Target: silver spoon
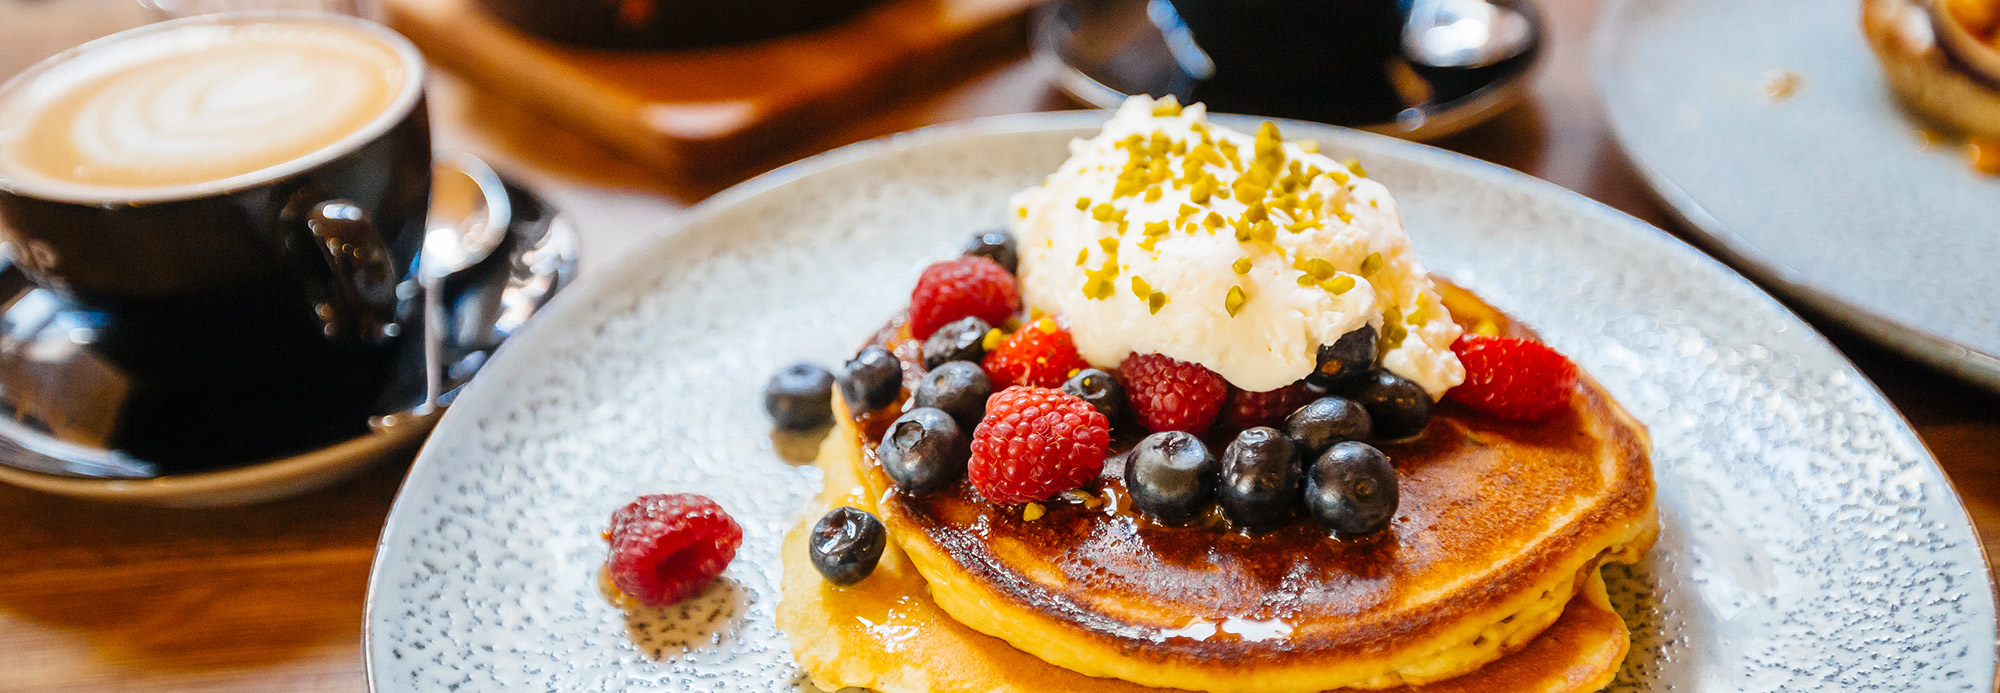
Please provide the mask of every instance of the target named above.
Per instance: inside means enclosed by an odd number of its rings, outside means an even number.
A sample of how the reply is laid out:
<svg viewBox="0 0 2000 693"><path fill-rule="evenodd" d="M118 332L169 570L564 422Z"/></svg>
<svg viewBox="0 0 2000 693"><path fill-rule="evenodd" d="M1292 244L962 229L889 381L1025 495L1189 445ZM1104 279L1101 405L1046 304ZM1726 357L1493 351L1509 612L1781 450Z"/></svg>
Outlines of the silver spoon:
<svg viewBox="0 0 2000 693"><path fill-rule="evenodd" d="M501 179L484 161L463 152L440 153L434 164L431 201L418 274L424 290L426 408L436 410L444 393L444 341L447 330L442 297L446 278L479 263L493 252L508 231L511 221L511 208Z"/></svg>
<svg viewBox="0 0 2000 693"><path fill-rule="evenodd" d="M1408 59L1420 65L1443 68L1477 68L1495 64L1523 54L1535 40L1536 28L1523 12L1482 0L1417 0L1402 34L1403 51Z"/></svg>

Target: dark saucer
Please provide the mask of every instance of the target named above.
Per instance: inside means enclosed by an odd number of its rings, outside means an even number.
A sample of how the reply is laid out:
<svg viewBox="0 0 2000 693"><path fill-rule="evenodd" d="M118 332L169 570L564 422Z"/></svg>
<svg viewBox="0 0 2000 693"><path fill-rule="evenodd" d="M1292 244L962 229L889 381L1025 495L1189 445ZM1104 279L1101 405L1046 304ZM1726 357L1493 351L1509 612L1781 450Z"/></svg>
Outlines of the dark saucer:
<svg viewBox="0 0 2000 693"><path fill-rule="evenodd" d="M72 307L55 292L33 286L18 268L0 258L0 481L59 494L162 505L226 505L253 502L310 490L356 473L387 454L413 445L434 424L438 414L504 340L513 334L575 274L577 241L569 221L535 194L509 181L502 181L512 215L506 233L489 255L442 281L442 314L402 340L390 380L382 385L373 414L351 421L327 421L311 412L252 413L239 420L207 419L219 428L199 435L228 442L249 440L289 452L244 463L137 454L147 442L201 440L194 432L176 429L193 419L167 405L146 401L145 392L92 350L95 315ZM437 330L444 390L434 408L428 400L426 330ZM237 384L220 384L218 392L239 392Z"/></svg>
<svg viewBox="0 0 2000 693"><path fill-rule="evenodd" d="M1095 107L1114 108L1131 94L1173 95L1185 103L1203 102L1215 113L1237 113L1317 121L1417 140L1438 138L1482 122L1516 104L1526 93L1526 75L1542 53L1538 42L1515 58L1481 68L1431 68L1391 59L1379 77L1339 83L1265 82L1222 75L1199 47L1171 3L1164 0L1057 0L1041 9L1033 29L1036 57L1059 65L1059 84L1073 97ZM1511 5L1533 22L1540 23L1529 2ZM1300 26L1299 32L1312 32L1311 26Z"/></svg>

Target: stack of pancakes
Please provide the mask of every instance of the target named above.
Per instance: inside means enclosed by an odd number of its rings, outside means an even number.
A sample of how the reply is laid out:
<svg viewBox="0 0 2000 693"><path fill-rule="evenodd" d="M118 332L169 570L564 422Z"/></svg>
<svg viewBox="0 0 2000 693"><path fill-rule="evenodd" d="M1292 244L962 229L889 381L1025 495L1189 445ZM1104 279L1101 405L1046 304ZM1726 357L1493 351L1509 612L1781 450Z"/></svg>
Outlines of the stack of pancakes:
<svg viewBox="0 0 2000 693"><path fill-rule="evenodd" d="M1098 483L1044 504L1045 512L986 502L964 484L936 496L915 499L898 492L874 458L874 444L901 407L853 417L843 408L819 458L826 485L783 546L787 573L777 619L814 684L830 691L853 686L891 693L1195 690L1223 692L1306 692L1348 689L1583 691L1600 689L1615 675L1630 644L1627 629L1607 601L1598 568L1604 562L1634 562L1658 534L1647 438L1643 428L1587 376L1564 414L1531 425L1492 421L1444 403L1422 437L1383 449L1396 464L1402 504L1389 529L1363 540L1332 540L1307 518L1268 534L1249 536L1229 530L1216 518L1187 527L1163 527L1130 510L1118 458L1112 459ZM806 536L813 519L838 506L860 507L882 519L891 541L873 575L845 588L825 582L806 559ZM1470 294L1440 281L1447 309L1466 328L1526 337L1530 333ZM879 340L910 362L917 352L906 330L891 326ZM911 383L921 364L905 369Z"/></svg>

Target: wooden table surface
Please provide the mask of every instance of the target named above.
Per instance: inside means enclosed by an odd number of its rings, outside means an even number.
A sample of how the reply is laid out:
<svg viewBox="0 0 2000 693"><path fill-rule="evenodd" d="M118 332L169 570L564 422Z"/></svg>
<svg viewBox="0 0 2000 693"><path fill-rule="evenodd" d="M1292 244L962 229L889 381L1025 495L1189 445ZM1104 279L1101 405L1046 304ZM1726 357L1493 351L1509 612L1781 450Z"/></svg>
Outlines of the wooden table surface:
<svg viewBox="0 0 2000 693"><path fill-rule="evenodd" d="M0 691L127 690L355 691L365 689L359 645L366 578L380 525L407 465L395 462L351 482L303 497L246 508L184 511L83 503L0 486L0 659ZM439 76L433 90L439 145L472 150L535 185L574 216L585 237L584 270L600 269L623 248L650 238L686 206L722 182L661 180L533 114L470 91L448 76ZM1584 41L1598 4L1576 0L1544 0L1553 40L1529 105L1441 145L1532 173L1673 230L1608 137L1584 60ZM1967 387L1842 333L1829 335L1899 405L1955 482L1993 554L2000 534L2000 397ZM1023 60L922 103L905 105L819 143L822 148L925 124L980 115L1073 107L1053 90L1048 70ZM124 0L0 0L0 77L75 42L143 20Z"/></svg>

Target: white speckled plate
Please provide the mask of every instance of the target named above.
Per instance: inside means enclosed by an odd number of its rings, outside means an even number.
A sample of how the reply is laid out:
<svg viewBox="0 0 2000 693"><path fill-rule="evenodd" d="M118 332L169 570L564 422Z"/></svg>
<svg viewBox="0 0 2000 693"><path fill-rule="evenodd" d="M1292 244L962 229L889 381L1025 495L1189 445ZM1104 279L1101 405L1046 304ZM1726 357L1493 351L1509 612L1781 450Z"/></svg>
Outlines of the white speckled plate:
<svg viewBox="0 0 2000 693"><path fill-rule="evenodd" d="M1989 388L2000 390L2000 179L1979 174L1951 142L1924 145L1917 120L1899 106L1861 32L1861 0L1619 0L1606 4L1596 43L1598 77L1612 129L1652 189L1726 260L1828 319ZM1764 89L1772 74L1796 74L1797 89L1789 99L1773 99Z"/></svg>
<svg viewBox="0 0 2000 693"><path fill-rule="evenodd" d="M804 687L775 623L781 534L819 481L815 469L784 460L759 405L763 379L791 360L837 364L903 303L921 266L954 254L971 231L1002 222L1006 197L1060 164L1069 138L1095 130L1101 112L1008 117L945 126L851 147L780 170L702 203L684 227L568 290L530 332L509 343L449 413L411 472L383 535L369 592L366 655L375 691L773 691ZM1358 157L1399 195L1425 261L1525 320L1587 368L1653 430L1664 535L1642 565L1609 571L1615 602L1636 632L1617 690L1992 690L1996 665L1994 587L1965 511L1930 456L1884 398L1812 330L1742 278L1657 230L1574 194L1511 171L1425 146L1293 122L1284 130ZM670 490L711 494L746 526L745 547L716 587L681 607L626 614L604 601L597 578L605 547L598 535L610 512L637 494Z"/></svg>

